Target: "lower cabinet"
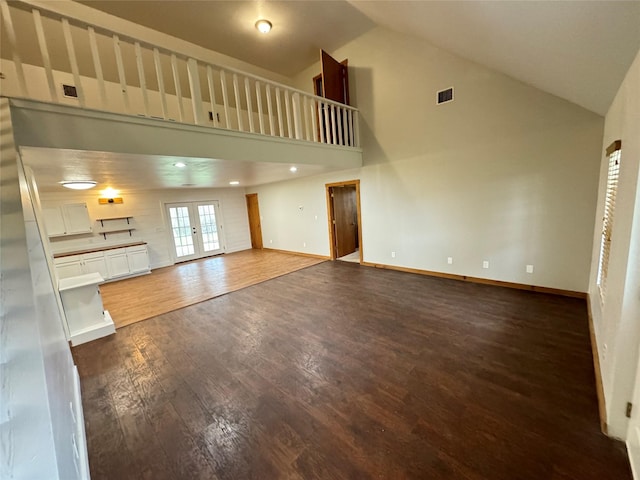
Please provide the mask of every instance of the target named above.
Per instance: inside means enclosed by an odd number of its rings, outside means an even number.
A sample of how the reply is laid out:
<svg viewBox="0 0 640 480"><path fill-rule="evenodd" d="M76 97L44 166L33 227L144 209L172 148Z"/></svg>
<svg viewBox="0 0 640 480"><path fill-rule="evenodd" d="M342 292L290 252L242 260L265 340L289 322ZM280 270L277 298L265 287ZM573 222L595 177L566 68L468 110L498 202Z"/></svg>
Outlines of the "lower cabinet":
<svg viewBox="0 0 640 480"><path fill-rule="evenodd" d="M115 279L150 271L147 245L136 245L136 246L113 249L78 255L71 255L53 259L58 279L63 279L91 273L98 273L106 280Z"/></svg>

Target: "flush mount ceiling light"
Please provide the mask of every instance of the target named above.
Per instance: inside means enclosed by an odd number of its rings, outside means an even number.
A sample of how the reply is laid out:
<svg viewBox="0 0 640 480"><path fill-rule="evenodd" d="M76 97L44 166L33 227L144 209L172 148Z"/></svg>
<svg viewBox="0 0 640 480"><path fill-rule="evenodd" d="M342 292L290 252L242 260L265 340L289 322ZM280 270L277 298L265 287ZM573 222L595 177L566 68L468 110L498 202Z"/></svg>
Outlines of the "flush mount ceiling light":
<svg viewBox="0 0 640 480"><path fill-rule="evenodd" d="M269 33L272 28L272 23L269 21L265 19L259 19L255 24L256 29L260 32L264 34Z"/></svg>
<svg viewBox="0 0 640 480"><path fill-rule="evenodd" d="M65 181L59 182L63 187L75 190L84 190L92 188L96 186L98 182L92 181L84 181L80 180L78 181Z"/></svg>
<svg viewBox="0 0 640 480"><path fill-rule="evenodd" d="M289 168L290 172L294 173L297 172L297 167L293 166Z"/></svg>
<svg viewBox="0 0 640 480"><path fill-rule="evenodd" d="M182 168L186 167L186 164L182 162L178 162L173 165L178 168Z"/></svg>
<svg viewBox="0 0 640 480"><path fill-rule="evenodd" d="M232 185L239 185L240 182L238 181L230 181L229 184Z"/></svg>

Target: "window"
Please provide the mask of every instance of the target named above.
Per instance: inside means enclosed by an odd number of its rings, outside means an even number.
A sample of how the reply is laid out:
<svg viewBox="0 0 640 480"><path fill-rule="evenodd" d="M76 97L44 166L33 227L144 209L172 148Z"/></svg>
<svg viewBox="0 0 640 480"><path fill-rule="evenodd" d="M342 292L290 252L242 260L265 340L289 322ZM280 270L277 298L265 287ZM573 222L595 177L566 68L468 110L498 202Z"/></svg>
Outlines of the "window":
<svg viewBox="0 0 640 480"><path fill-rule="evenodd" d="M599 287L601 302L604 303L606 292L607 280L613 224L621 158L621 141L617 140L606 149L606 153L609 160L603 221L597 283Z"/></svg>

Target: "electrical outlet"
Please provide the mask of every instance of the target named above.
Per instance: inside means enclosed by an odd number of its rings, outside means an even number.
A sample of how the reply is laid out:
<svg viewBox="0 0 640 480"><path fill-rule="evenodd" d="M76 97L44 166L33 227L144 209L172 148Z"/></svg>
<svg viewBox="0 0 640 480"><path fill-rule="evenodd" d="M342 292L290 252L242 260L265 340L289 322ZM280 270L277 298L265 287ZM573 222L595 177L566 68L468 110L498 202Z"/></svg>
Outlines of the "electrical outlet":
<svg viewBox="0 0 640 480"><path fill-rule="evenodd" d="M269 243L272 244L273 242L272 238L271 240L270 238Z"/></svg>
<svg viewBox="0 0 640 480"><path fill-rule="evenodd" d="M303 247L306 247L306 242L303 242Z"/></svg>
<svg viewBox="0 0 640 480"><path fill-rule="evenodd" d="M447 263L450 265L454 264L453 263L453 257L448 257L447 259Z"/></svg>
<svg viewBox="0 0 640 480"><path fill-rule="evenodd" d="M526 273L532 274L534 271L534 266L532 265L526 265Z"/></svg>
<svg viewBox="0 0 640 480"><path fill-rule="evenodd" d="M315 220L318 220L318 215L315 215Z"/></svg>
<svg viewBox="0 0 640 480"><path fill-rule="evenodd" d="M396 253L397 252L393 251L391 253L391 258L395 258L396 257Z"/></svg>
<svg viewBox="0 0 640 480"><path fill-rule="evenodd" d="M489 261L485 261L487 260L483 261L482 268L484 269L488 269L489 267Z"/></svg>

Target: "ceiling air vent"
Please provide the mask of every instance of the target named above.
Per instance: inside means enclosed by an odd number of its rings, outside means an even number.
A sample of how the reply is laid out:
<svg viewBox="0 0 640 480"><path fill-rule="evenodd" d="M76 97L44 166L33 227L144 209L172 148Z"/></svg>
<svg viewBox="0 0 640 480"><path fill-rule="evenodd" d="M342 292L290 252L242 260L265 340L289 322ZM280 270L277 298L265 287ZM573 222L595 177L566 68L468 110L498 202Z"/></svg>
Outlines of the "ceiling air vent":
<svg viewBox="0 0 640 480"><path fill-rule="evenodd" d="M444 90L438 91L437 94L437 105L453 101L454 97L453 91L453 87L451 87Z"/></svg>
<svg viewBox="0 0 640 480"><path fill-rule="evenodd" d="M69 98L78 98L77 88L75 86L71 85L64 84L62 85L63 89L63 96Z"/></svg>

